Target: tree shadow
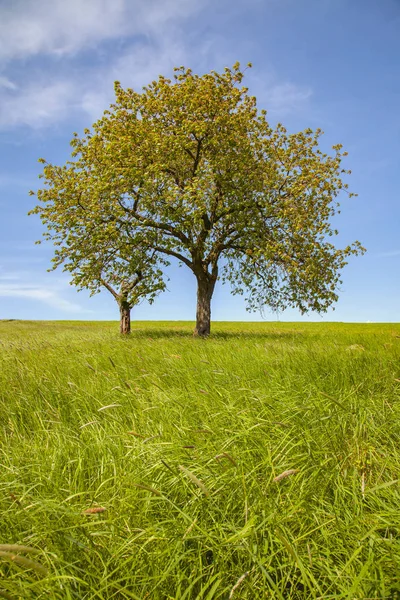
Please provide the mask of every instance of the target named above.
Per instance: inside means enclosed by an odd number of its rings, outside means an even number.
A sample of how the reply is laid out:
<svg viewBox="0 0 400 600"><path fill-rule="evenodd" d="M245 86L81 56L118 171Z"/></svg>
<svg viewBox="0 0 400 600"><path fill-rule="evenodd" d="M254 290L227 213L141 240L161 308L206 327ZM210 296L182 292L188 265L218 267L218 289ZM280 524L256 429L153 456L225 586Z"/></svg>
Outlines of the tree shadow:
<svg viewBox="0 0 400 600"><path fill-rule="evenodd" d="M193 330L161 328L157 329L137 328L136 330L133 326L131 333L131 338L148 340L187 339L198 340L204 343L215 340L231 340L238 339L259 341L266 340L291 339L294 337L304 336L304 332L300 330L283 331L279 330L265 331L216 331L205 337L197 336L193 336Z"/></svg>

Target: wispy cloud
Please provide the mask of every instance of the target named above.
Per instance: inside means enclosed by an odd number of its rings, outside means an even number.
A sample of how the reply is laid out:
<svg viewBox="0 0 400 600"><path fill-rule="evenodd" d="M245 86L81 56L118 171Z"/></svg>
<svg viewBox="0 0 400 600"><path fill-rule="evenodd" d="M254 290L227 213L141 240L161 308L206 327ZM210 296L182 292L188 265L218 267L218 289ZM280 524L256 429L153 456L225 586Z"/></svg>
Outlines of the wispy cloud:
<svg viewBox="0 0 400 600"><path fill-rule="evenodd" d="M0 88L4 88L10 90L15 90L18 88L17 87L11 80L6 77L2 76L0 76Z"/></svg>
<svg viewBox="0 0 400 600"><path fill-rule="evenodd" d="M113 98L113 80L125 80L128 85L143 85L162 72L169 71L185 55L184 44L177 41L183 37L182 25L187 18L203 8L209 0L148 0L145 4L140 0L87 0L83 3L79 0L39 0L34 3L27 0L17 0L7 8L0 4L0 64L7 72L0 74L0 129L11 129L17 126L28 126L34 129L42 128L80 114L93 119L99 117ZM14 67L21 61L46 56L56 58L47 62L45 69L38 69L37 65L30 71L24 68L23 75ZM96 62L81 60L78 67L73 62L75 55L88 48L97 49L99 54L91 56ZM100 45L115 37L121 45L119 50L109 50L102 56ZM14 75L8 77L8 71Z"/></svg>
<svg viewBox="0 0 400 600"><path fill-rule="evenodd" d="M69 301L63 298L55 291L37 287L21 287L11 284L0 284L0 297L4 297L25 298L42 302L54 308L67 312L71 312L75 313L86 312L80 305Z"/></svg>
<svg viewBox="0 0 400 600"><path fill-rule="evenodd" d="M294 113L299 113L309 108L313 93L311 86L288 81L282 81L280 77L271 68L262 78L256 68L254 71L249 73L248 77L252 92L256 95L259 106L267 109L269 115L279 117Z"/></svg>
<svg viewBox="0 0 400 600"><path fill-rule="evenodd" d="M161 74L172 75L173 67L179 64L186 64L188 57L188 51L183 40L175 37L172 33L165 33L151 44L147 42L134 43L126 48L111 64L96 73L81 98L81 109L93 120L99 118L104 110L114 99L113 81L119 80L123 86L139 89Z"/></svg>
<svg viewBox="0 0 400 600"><path fill-rule="evenodd" d="M375 254L376 257L381 258L388 258L400 256L400 249L395 250L383 252L382 252Z"/></svg>
<svg viewBox="0 0 400 600"><path fill-rule="evenodd" d="M0 90L0 129L11 129L16 126L27 126L33 129L40 129L62 121L68 118L82 118L91 122L98 119L114 98L113 84L115 80L121 81L123 85L139 88L162 73L172 73L173 66L185 61L185 48L183 44L167 35L151 44L147 42L133 43L110 64L93 69L85 70L73 77L68 75L54 76L50 82L43 76L24 84L17 90Z"/></svg>
<svg viewBox="0 0 400 600"><path fill-rule="evenodd" d="M28 191L32 186L32 177L26 176L24 177L0 172L0 188L5 187L9 187L16 188L14 187L22 188L26 188ZM0 199L0 206L2 203ZM0 241L0 247L2 244Z"/></svg>
<svg viewBox="0 0 400 600"><path fill-rule="evenodd" d="M12 129L18 126L26 126L36 130L56 124L70 118L77 122L97 119L113 99L113 82L117 79L127 86L139 88L159 75L171 73L173 65L184 64L207 70L209 62L220 67L232 64L238 59L220 32L215 29L193 44L189 27L194 17L199 18L211 0L87 0L36 0L15 0L7 5L0 3L0 129ZM261 105L274 115L286 114L304 109L313 93L309 87L282 80L271 71L267 77L250 73L248 80L252 93L256 94ZM40 67L39 59L45 61L45 67ZM106 44L112 40L114 45Z"/></svg>
<svg viewBox="0 0 400 600"><path fill-rule="evenodd" d="M7 273L4 274L0 272L0 281L5 281L9 282L10 281L18 281L20 280L20 276L19 274L15 274Z"/></svg>
<svg viewBox="0 0 400 600"><path fill-rule="evenodd" d="M174 65L191 63L185 43L168 35L161 38L152 44L145 42L129 44L124 52L110 64L96 70L89 70L73 78L66 76L54 77L50 83L43 78L26 83L17 90L6 89L0 95L0 129L8 129L23 125L36 129L47 127L71 117L88 119L92 122L100 117L103 112L114 99L113 82L118 79L125 86L139 88L161 74L171 73ZM275 78L271 78L268 88L249 77L251 92L257 96L259 106L266 107L270 115L279 117L304 110L309 104L313 91L308 87L286 82L281 83Z"/></svg>
<svg viewBox="0 0 400 600"><path fill-rule="evenodd" d="M23 87L18 90L18 93L9 93L0 95L1 106L0 117L0 127L4 129L11 128L17 125L26 125L36 129L45 125L49 125L62 119L76 107L78 87L76 82L68 80L60 80L51 83L39 82L36 81L28 83Z"/></svg>
<svg viewBox="0 0 400 600"><path fill-rule="evenodd" d="M284 115L297 111L300 109L304 108L311 98L312 94L311 88L294 84L294 83L287 82L283 83L272 84L270 89L264 92L263 97L263 102L267 108L269 113Z"/></svg>
<svg viewBox="0 0 400 600"><path fill-rule="evenodd" d="M184 18L197 10L199 6L205 4L204 0L200 3L195 0L133 0L70 0L66 2L62 0L16 0L8 4L2 3L0 7L0 59L4 62L15 59L35 56L41 54L64 56L75 54L84 48L93 47L102 41L138 34L150 34L159 31L172 21Z"/></svg>
<svg viewBox="0 0 400 600"><path fill-rule="evenodd" d="M53 308L70 313L76 313L89 312L78 304L65 298L65 294L67 289L67 282L59 278L55 280L46 282L42 281L36 282L32 281L32 274L26 271L10 271L0 270L0 297L19 298L23 298L43 303Z"/></svg>

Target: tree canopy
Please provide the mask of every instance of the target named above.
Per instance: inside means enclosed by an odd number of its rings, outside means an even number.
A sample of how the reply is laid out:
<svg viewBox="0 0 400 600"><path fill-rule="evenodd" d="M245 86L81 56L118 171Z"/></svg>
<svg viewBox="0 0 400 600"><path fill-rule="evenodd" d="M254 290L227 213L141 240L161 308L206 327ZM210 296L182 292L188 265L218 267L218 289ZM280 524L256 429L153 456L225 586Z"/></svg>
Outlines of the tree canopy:
<svg viewBox="0 0 400 600"><path fill-rule="evenodd" d="M89 289L92 295L99 293L103 287L110 292L118 304L120 312L120 333L125 334L130 333L130 315L131 309L145 299L151 304L159 293L165 290L165 281L155 252L141 252L137 250L125 256L124 251L114 247L112 241L103 240L103 244L90 249L90 238L86 243L80 239L73 253L72 246L65 246L61 248L55 262L54 268L60 264L64 263L64 270L69 271L72 275L71 283L76 285L80 289Z"/></svg>
<svg viewBox="0 0 400 600"><path fill-rule="evenodd" d="M163 273L160 267L168 263L152 251L148 251L143 247L129 247L119 239L107 235L107 229L103 230L102 235L95 235L95 231L99 224L91 221L90 213L81 205L81 210L66 212L61 217L60 206L56 203L50 229L44 233L44 237L53 241L55 245L52 270L60 266L71 275L71 281L79 290L88 289L91 295L98 293L104 288L110 292L118 304L120 312L120 332L124 334L130 333L130 315L131 309L145 299L151 304L159 293L165 290L165 283ZM46 182L50 176L52 182L58 179L59 185L63 185L66 169L52 166L41 160L45 164ZM47 223L51 222L47 216ZM32 213L38 212L35 208Z"/></svg>
<svg viewBox="0 0 400 600"><path fill-rule="evenodd" d="M46 236L56 243L56 256L71 256L71 248L80 248L90 261L97 248L102 253L106 242L119 250L124 260L139 254L153 257L154 261L176 259L190 269L198 280L196 333L206 335L210 332L211 300L217 279L229 282L234 293L245 293L250 310L267 305L276 311L295 306L302 311L325 311L336 300L341 271L349 256L364 251L358 241L339 250L331 241L337 232L330 223L339 208L338 197L342 192L353 197L342 177L351 172L341 167L345 155L340 144L333 146L332 156L319 149L320 129L290 133L280 124L273 128L268 123L265 110L258 111L255 99L242 84L244 73L237 62L232 69L199 75L183 67L176 68L173 80L162 76L139 92L115 84L116 101L92 127L72 140L72 160L62 167L44 164L45 187L37 192L39 204L32 212L37 213L48 228ZM84 284L89 284L92 270L88 267Z"/></svg>

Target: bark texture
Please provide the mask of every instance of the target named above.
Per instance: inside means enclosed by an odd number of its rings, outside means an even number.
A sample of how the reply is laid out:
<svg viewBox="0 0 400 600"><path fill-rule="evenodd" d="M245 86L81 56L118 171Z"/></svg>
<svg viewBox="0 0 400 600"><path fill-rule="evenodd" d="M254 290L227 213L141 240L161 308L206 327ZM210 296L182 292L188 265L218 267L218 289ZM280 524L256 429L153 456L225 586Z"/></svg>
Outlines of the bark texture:
<svg viewBox="0 0 400 600"><path fill-rule="evenodd" d="M130 313L131 309L129 303L126 301L120 301L120 334L126 335L131 332L130 317Z"/></svg>
<svg viewBox="0 0 400 600"><path fill-rule="evenodd" d="M196 322L196 326L194 331L194 335L199 336L207 336L210 334L211 316L211 300L213 293L216 279L208 274L204 275L197 275L197 299Z"/></svg>

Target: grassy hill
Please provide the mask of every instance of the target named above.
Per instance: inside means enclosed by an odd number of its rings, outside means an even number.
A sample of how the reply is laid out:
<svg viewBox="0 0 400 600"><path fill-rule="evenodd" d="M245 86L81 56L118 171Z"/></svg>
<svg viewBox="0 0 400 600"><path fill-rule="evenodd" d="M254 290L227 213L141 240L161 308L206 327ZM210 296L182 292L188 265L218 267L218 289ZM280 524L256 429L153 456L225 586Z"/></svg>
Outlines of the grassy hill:
<svg viewBox="0 0 400 600"><path fill-rule="evenodd" d="M323 599L400 598L400 325L387 324L214 323L210 339L193 339L191 323L134 323L131 337L120 338L117 323L2 321L0 327L0 597L16 599L102 600L215 599Z"/></svg>

